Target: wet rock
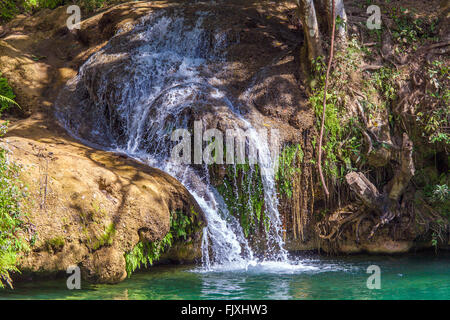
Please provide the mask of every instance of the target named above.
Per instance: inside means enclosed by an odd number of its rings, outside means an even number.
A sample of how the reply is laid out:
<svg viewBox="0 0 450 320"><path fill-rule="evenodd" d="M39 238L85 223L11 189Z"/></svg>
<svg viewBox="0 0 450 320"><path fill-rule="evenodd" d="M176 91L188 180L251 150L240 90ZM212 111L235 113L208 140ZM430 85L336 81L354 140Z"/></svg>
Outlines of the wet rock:
<svg viewBox="0 0 450 320"><path fill-rule="evenodd" d="M126 266L125 259L123 253L111 247L106 247L97 251L83 261L81 270L84 278L90 281L100 283L108 283L112 284L117 283L125 279L127 275L125 268Z"/></svg>

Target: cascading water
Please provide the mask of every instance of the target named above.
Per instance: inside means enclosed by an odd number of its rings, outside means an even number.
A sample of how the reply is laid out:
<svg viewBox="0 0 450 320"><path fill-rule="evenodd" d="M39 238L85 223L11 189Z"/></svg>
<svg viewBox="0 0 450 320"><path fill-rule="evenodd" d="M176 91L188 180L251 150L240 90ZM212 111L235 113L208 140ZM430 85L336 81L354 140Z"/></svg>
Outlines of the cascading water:
<svg viewBox="0 0 450 320"><path fill-rule="evenodd" d="M208 222L203 239L203 259L205 268L223 267L246 268L250 264L255 264L255 254L244 234L238 220L229 213L224 200L211 183L207 166L193 166L174 162L170 155L174 144L170 139L174 129L191 128L194 121L200 122L203 128L240 129L249 133L247 143L258 150L258 161L264 193L264 206L271 223L266 237L272 252L264 259L288 262L287 253L283 248L273 163L273 155L267 142L243 115L240 104L228 96L224 80L217 75L227 67L226 50L228 46L239 42L239 34L213 29L214 17L207 12L197 12L187 20L181 11L173 10L169 12L161 11L146 17L131 31L121 31L101 50L95 54L82 66L77 77L68 83L57 104L57 116L70 133L87 142L93 142L110 150L120 151L169 173L185 185L203 209Z"/></svg>

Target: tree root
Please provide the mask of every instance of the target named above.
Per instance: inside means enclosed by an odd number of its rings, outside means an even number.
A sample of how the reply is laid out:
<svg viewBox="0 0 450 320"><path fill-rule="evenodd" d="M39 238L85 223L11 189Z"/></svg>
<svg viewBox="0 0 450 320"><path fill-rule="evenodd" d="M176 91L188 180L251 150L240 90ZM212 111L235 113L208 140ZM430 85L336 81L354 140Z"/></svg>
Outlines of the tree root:
<svg viewBox="0 0 450 320"><path fill-rule="evenodd" d="M381 217L379 222L373 227L368 238L369 240L373 238L377 230L385 225L389 223L395 218L399 215L389 210Z"/></svg>
<svg viewBox="0 0 450 320"><path fill-rule="evenodd" d="M360 241L360 233L359 231L361 223L366 219L371 219L369 220L373 221L373 218L369 216L370 215L366 213L359 217L356 223L356 231L355 229L356 235L356 241L359 245Z"/></svg>
<svg viewBox="0 0 450 320"><path fill-rule="evenodd" d="M345 218L340 220L336 225L332 226L332 230L329 234L325 234L326 231L321 230L322 227L326 227L324 223L319 223L316 225L316 229L317 233L321 239L328 240L339 239L340 235L342 232L344 225L351 222L356 221L363 213L360 211L358 211Z"/></svg>

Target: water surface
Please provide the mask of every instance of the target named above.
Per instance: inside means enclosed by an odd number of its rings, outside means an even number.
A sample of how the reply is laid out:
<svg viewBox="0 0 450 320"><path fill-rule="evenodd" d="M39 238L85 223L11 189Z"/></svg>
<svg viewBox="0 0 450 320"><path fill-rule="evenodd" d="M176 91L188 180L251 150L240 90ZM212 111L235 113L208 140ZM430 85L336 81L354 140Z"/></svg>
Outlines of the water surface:
<svg viewBox="0 0 450 320"><path fill-rule="evenodd" d="M311 257L292 264L271 262L246 266L227 266L211 271L206 271L194 266L160 266L138 273L121 283L114 285L90 285L82 282L82 290L67 290L65 279L17 283L15 290L0 290L0 299L450 299L450 253L441 253L437 256L431 253L395 257L379 256L325 257ZM381 270L381 290L369 290L366 284L368 276L367 269L371 265L378 265Z"/></svg>

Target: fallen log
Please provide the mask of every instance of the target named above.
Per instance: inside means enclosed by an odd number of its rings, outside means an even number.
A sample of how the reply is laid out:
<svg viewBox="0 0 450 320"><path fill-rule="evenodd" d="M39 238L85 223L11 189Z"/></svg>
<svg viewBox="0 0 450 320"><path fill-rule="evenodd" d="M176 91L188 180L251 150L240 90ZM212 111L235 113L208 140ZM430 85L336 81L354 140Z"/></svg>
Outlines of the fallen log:
<svg viewBox="0 0 450 320"><path fill-rule="evenodd" d="M363 173L359 172L352 172L347 174L345 178L350 188L356 195L365 205L371 209L377 210L381 205L381 195L377 188L371 183Z"/></svg>

